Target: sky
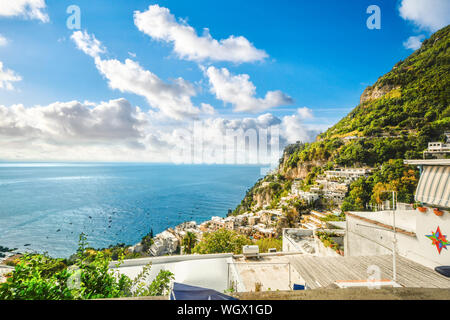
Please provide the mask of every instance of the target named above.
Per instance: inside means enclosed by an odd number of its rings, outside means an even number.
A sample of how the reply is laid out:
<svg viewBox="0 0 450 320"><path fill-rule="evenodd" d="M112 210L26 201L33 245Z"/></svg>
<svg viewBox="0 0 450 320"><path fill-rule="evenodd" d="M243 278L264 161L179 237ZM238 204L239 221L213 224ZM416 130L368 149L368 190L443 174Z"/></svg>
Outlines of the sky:
<svg viewBox="0 0 450 320"><path fill-rule="evenodd" d="M0 0L0 159L6 161L120 161L208 163L276 162L280 154L262 151L262 145L278 152L286 145L298 141L309 142L357 106L363 90L420 47L422 41L450 22L450 2L446 0L427 0L269 1L257 0L237 1L163 0L159 1L55 0ZM235 137L248 137L248 142L231 147Z"/></svg>

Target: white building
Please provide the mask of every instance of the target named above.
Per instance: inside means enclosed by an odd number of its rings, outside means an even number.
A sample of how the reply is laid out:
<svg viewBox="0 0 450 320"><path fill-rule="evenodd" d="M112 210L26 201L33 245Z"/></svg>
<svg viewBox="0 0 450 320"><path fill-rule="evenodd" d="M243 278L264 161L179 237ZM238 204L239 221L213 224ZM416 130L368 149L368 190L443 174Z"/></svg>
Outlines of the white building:
<svg viewBox="0 0 450 320"><path fill-rule="evenodd" d="M356 180L360 177L364 176L370 173L370 169L362 168L337 168L339 169L325 171L325 175L328 181L337 180L352 181Z"/></svg>
<svg viewBox="0 0 450 320"><path fill-rule="evenodd" d="M316 192L312 192L300 191L298 194L299 197L305 201L309 203L313 203L317 200L319 199L320 195Z"/></svg>
<svg viewBox="0 0 450 320"><path fill-rule="evenodd" d="M176 236L172 233L166 230L159 234L154 238L154 242L150 248L150 253L154 256L161 256L167 254L172 254L176 252L178 248L179 244L179 241Z"/></svg>
<svg viewBox="0 0 450 320"><path fill-rule="evenodd" d="M430 154L438 157L443 155L444 156L450 153L450 132L446 132L445 134L447 138L447 139L446 143L440 142L431 142L428 144L428 148L424 153L424 159L427 154Z"/></svg>
<svg viewBox="0 0 450 320"><path fill-rule="evenodd" d="M331 200L340 205L341 204L342 204L345 198L346 194L346 192L338 191L326 191L324 194L324 198Z"/></svg>

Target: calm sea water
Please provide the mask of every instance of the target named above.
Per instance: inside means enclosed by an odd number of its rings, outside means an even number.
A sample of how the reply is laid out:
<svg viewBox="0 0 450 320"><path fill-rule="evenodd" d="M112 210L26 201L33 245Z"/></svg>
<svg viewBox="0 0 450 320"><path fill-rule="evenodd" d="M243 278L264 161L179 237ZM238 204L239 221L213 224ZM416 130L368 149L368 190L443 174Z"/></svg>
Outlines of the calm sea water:
<svg viewBox="0 0 450 320"><path fill-rule="evenodd" d="M86 233L91 246L98 248L118 243L135 244L152 229L155 234L186 221L196 221L200 223L214 216L225 216L228 209L233 209L239 204L245 193L260 177L260 166L245 166L205 165L197 166L157 164L17 164L0 163L0 245L25 251L47 252L54 257L68 257L76 251L79 233Z"/></svg>

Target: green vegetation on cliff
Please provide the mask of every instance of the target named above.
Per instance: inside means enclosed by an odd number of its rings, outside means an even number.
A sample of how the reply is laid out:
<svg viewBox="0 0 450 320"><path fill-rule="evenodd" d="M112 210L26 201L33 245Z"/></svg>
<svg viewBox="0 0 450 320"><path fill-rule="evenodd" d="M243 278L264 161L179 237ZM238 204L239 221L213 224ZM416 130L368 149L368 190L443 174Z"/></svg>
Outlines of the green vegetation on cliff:
<svg viewBox="0 0 450 320"><path fill-rule="evenodd" d="M298 178L302 179L301 188L306 191L314 184L317 176L334 167L371 167L376 168L369 177L359 179L352 184L343 206L343 210L363 210L368 203L378 203L387 197L384 191L393 189L399 192L398 201L411 203L414 199L413 194L418 181L418 172L416 168L404 165L402 160L420 158L430 141L445 141L444 131L450 131L450 26L446 26L424 41L422 47L406 59L397 63L390 72L379 78L377 82L364 91L359 105L338 123L320 135L315 142L307 143L298 142L286 147L278 171L279 180ZM263 178L249 191L240 206L236 209L235 214L249 209L260 189ZM300 168L304 169L302 175L298 173ZM275 189L274 196L279 195Z"/></svg>

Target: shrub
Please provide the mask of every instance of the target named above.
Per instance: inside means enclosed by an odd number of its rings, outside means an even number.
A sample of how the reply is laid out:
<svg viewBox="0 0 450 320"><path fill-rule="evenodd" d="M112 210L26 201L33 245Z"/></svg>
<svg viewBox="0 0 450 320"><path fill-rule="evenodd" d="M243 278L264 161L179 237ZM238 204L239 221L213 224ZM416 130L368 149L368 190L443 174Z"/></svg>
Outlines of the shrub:
<svg viewBox="0 0 450 320"><path fill-rule="evenodd" d="M260 239L254 242L254 244L259 246L259 251L262 253L267 253L269 249L274 248L278 251L281 251L282 249L282 241L281 239L271 238L262 238L264 239Z"/></svg>
<svg viewBox="0 0 450 320"><path fill-rule="evenodd" d="M142 274L133 281L125 275L121 274L116 270L110 270L111 255L104 252L87 249L86 235L81 234L74 265L68 268L63 259L54 259L45 254L27 254L20 258L15 268L7 277L7 281L0 285L0 300L60 300L83 299L110 298L126 297L140 295L160 295L166 292L170 282L173 278L173 274L168 271L162 270L150 285L141 281L146 278L151 267L150 265L144 267Z"/></svg>
<svg viewBox="0 0 450 320"><path fill-rule="evenodd" d="M242 246L251 244L251 241L246 237L234 231L223 229L213 232L205 233L202 239L193 249L193 253L203 254L224 253L231 253L238 254L242 253Z"/></svg>

